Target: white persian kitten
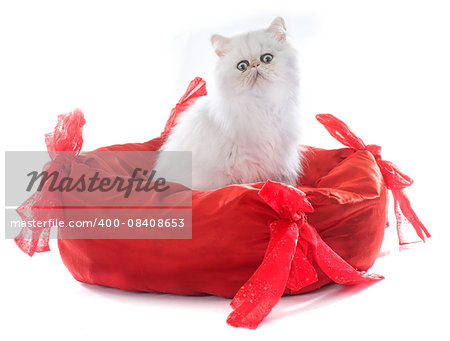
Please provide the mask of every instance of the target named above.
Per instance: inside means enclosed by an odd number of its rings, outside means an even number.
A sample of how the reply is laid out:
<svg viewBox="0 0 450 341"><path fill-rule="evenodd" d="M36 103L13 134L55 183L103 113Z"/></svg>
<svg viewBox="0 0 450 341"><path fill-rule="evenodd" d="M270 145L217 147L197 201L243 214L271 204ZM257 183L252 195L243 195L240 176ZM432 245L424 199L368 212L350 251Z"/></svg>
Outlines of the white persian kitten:
<svg viewBox="0 0 450 341"><path fill-rule="evenodd" d="M192 188L198 190L216 189L231 184L261 182L269 179L295 185L301 173L301 157L298 146L299 133L299 117L297 109L298 73L296 52L286 39L286 30L284 20L278 16L267 29L254 31L228 38L218 35L212 35L211 41L218 58L215 75L216 90L180 115L178 122L161 148L162 151L192 151ZM162 152L154 169L169 181L183 182L181 174L177 174L176 167Z"/></svg>

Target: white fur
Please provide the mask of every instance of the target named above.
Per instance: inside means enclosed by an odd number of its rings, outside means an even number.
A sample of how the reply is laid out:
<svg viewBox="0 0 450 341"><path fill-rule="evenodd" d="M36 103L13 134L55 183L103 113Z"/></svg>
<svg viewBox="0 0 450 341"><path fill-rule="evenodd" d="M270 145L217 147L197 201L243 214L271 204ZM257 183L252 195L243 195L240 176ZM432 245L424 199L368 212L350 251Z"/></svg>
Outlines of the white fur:
<svg viewBox="0 0 450 341"><path fill-rule="evenodd" d="M299 130L299 117L297 108L298 74L296 52L286 40L284 21L280 18L276 18L268 29L249 32L229 38L215 35L211 40L219 58L216 69L215 90L206 97L199 99L197 103L182 114L173 130L162 147L161 151L192 151L192 188L199 190L215 189L231 184L260 182L269 179L295 185L301 170L300 153L298 148ZM176 167L173 163L169 163L162 153L155 167L158 174L170 181L177 181ZM243 60L248 60L251 66L243 73L237 69L237 64ZM272 62L268 64L260 63L260 56L270 52L273 56ZM259 63L259 66L251 67L253 63Z"/></svg>

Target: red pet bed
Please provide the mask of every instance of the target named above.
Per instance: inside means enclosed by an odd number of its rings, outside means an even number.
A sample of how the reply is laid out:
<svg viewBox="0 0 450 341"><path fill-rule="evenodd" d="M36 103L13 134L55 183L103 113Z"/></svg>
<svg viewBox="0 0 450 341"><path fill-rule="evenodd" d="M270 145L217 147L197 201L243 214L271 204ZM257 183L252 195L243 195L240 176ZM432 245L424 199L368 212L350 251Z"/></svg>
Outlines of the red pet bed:
<svg viewBox="0 0 450 341"><path fill-rule="evenodd" d="M380 146L366 145L341 121L331 115L325 114L316 117L332 135L349 148L332 150L304 146L305 164L300 186L296 188L279 183L271 182L228 186L213 191L192 191L192 239L59 239L58 244L62 260L75 279L82 282L134 291L173 293L187 295L214 295L231 298L233 310L227 321L230 325L254 328L264 319L283 294L292 295L312 291L332 282L343 284L354 284L383 278L364 272L372 266L379 253L387 223L387 188L393 192L400 244L408 243L401 232L402 216L406 217L422 240L430 235L413 211L402 189L412 184L412 180L380 156ZM89 158L76 159L82 143L83 114L78 109L70 114L59 116L54 133L46 135L46 142L53 160L46 166L47 170L54 168L67 173L76 172L78 167L106 168L113 173L123 166L124 159L105 166L94 154ZM161 136L145 143L135 143L99 148L105 151L157 151L176 122L177 116L199 97L206 95L205 82L197 77L174 109ZM30 207L62 206L70 193L39 192L26 201L18 210L24 220L43 217L42 210L34 211ZM24 229L15 240L20 248L31 256L35 252L48 251L48 229ZM57 161L58 151L73 151L73 157ZM67 210L65 218L72 214Z"/></svg>

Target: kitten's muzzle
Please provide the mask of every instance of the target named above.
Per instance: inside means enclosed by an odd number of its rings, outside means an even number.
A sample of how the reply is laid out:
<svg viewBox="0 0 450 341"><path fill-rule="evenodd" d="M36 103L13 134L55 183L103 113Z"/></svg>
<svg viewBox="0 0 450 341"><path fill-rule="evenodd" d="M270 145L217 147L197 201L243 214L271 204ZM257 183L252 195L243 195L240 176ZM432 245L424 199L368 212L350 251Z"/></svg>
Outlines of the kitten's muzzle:
<svg viewBox="0 0 450 341"><path fill-rule="evenodd" d="M257 61L253 61L251 64L252 69L253 67L257 67L261 64Z"/></svg>

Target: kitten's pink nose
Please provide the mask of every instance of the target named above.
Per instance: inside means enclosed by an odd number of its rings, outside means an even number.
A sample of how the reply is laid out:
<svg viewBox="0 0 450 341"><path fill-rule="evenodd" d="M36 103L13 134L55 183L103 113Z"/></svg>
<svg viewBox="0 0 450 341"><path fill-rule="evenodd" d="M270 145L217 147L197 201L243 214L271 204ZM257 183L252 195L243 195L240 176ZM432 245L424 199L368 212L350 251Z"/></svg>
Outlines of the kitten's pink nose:
<svg viewBox="0 0 450 341"><path fill-rule="evenodd" d="M251 67L256 67L260 65L260 63L256 61L254 61L253 63L252 61Z"/></svg>

